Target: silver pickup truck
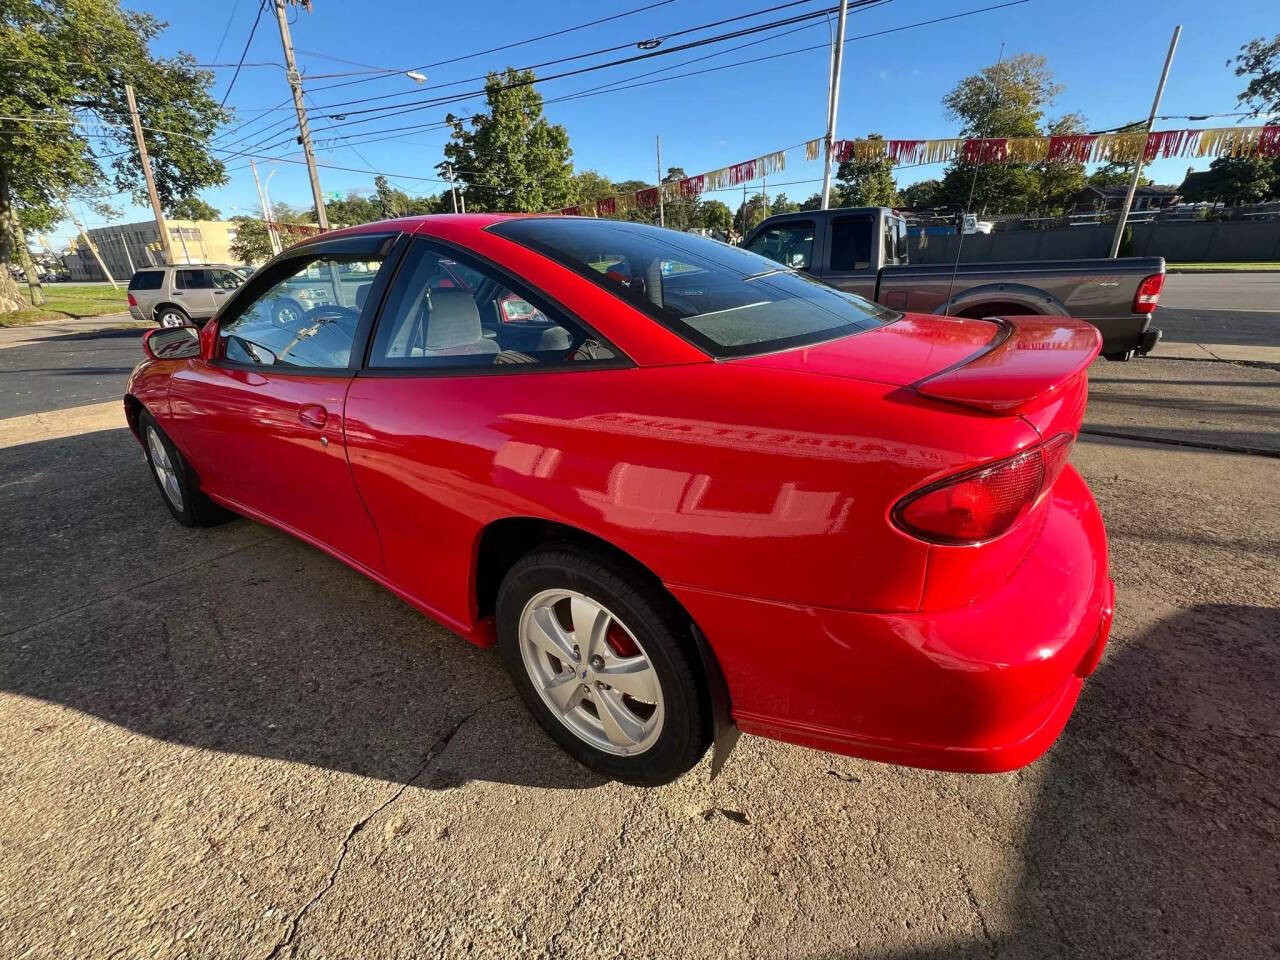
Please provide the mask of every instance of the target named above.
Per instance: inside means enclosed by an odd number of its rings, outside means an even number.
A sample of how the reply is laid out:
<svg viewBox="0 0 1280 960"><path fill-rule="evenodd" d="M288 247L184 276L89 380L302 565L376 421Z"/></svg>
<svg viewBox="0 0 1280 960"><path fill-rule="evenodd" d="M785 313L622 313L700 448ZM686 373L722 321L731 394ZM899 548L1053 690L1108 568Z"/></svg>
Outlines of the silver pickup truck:
<svg viewBox="0 0 1280 960"><path fill-rule="evenodd" d="M745 248L895 310L969 317L1036 314L1073 316L1098 326L1104 338L1102 352L1108 359L1123 360L1149 352L1159 340L1160 331L1149 326L1164 282L1165 264L1161 257L983 263L909 265L905 220L890 207L834 209L783 214L765 219L744 241Z"/></svg>

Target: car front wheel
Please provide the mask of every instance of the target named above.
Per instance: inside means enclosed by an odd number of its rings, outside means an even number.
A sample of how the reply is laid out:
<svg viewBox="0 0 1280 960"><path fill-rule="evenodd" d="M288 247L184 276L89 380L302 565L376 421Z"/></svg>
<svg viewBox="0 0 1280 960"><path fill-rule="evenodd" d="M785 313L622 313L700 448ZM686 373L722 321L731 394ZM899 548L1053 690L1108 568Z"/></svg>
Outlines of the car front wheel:
<svg viewBox="0 0 1280 960"><path fill-rule="evenodd" d="M144 410L140 413L138 423L148 464L155 482L169 511L178 522L186 526L210 526L224 521L233 515L214 503L200 491L193 469L159 426L150 413Z"/></svg>
<svg viewBox="0 0 1280 960"><path fill-rule="evenodd" d="M606 555L574 547L539 548L516 563L503 580L497 602L497 626L502 657L524 701L543 727L571 755L601 775L635 785L654 786L671 782L697 763L711 740L710 710L686 622L670 597Z"/></svg>

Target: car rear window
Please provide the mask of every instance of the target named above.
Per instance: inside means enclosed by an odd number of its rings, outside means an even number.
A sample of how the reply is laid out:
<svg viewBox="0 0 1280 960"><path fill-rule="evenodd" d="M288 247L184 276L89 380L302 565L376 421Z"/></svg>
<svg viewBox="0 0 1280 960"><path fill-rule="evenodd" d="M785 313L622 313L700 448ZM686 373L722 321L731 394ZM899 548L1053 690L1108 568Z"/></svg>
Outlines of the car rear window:
<svg viewBox="0 0 1280 960"><path fill-rule="evenodd" d="M555 260L640 309L713 356L726 357L768 352L856 333L894 320L900 315L857 296L831 288L754 253L707 238L629 222L561 217L507 219L488 229Z"/></svg>
<svg viewBox="0 0 1280 960"><path fill-rule="evenodd" d="M137 271L131 279L128 286L128 290L151 290L160 289L163 277L163 270Z"/></svg>

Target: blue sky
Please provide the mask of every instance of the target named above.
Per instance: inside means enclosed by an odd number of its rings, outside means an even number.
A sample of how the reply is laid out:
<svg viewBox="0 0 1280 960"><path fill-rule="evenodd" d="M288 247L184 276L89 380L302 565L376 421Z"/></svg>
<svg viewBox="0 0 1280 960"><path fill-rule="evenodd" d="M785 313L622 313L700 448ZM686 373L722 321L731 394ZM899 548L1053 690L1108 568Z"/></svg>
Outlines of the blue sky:
<svg viewBox="0 0 1280 960"><path fill-rule="evenodd" d="M1276 0L1075 0L1031 0L1016 6L847 43L837 136L851 139L875 130L891 138L949 137L958 132L939 100L960 79L1006 54L1042 53L1065 90L1051 112L1081 112L1094 130L1145 118L1174 24L1184 27L1160 113L1165 114L1231 113L1243 83L1225 63L1246 40L1278 29ZM359 142L387 128L438 122L455 104L341 128L354 147L325 132L324 104L387 94L406 94L378 105L471 90L472 83L433 89L510 65L521 66L635 41L773 5L782 0L673 0L649 10L547 40L428 69L424 86L398 73L325 91L319 87L368 76L319 77L368 67L407 68L461 56L647 5L645 0L602 0L588 4L549 0L494 0L446 7L408 0L314 0L312 14L297 9L291 31L306 85L322 164L382 170L410 193L436 193L443 185L406 177L435 177L444 130L393 130L380 142ZM726 70L547 105L546 114L569 131L576 169L596 169L614 180L655 177L654 138L661 134L664 164L698 173L820 137L825 128L828 58L824 48L757 63L756 58L828 42L828 27L821 21L681 69L677 64L766 36L762 34L539 85L546 100L663 68L667 74L731 64ZM257 12L257 0L209 2L125 0L125 7L149 11L170 25L155 43L159 53L189 51L202 63L235 63ZM296 143L266 149L293 111L277 109L290 95L280 66L244 67L227 101L250 126L219 141L227 144L260 128L266 131L262 157L300 158ZM849 37L991 6L1001 0L895 0L849 16ZM228 157L229 184L201 194L227 216L258 211L253 182L245 158ZM769 186L797 199L817 191L822 166L795 149ZM273 200L309 206L310 195L304 166L258 159L261 176L277 169L269 189ZM258 25L246 63L281 62L280 36L270 9ZM325 191L370 190L372 174L321 168ZM671 41L667 45L823 7L815 2ZM1180 182L1190 161L1172 158L1154 163L1148 173L1158 182ZM1164 120L1156 129L1230 125L1237 117L1202 121ZM900 184L941 174L937 165L900 170ZM122 220L145 220L150 209L133 207L125 196L111 201L126 211ZM218 67L215 95L221 99L234 70ZM633 48L573 63L589 64L634 54ZM736 191L715 195L735 207L741 195ZM73 232L65 223L52 233L61 242ZM86 213L90 226L105 222Z"/></svg>

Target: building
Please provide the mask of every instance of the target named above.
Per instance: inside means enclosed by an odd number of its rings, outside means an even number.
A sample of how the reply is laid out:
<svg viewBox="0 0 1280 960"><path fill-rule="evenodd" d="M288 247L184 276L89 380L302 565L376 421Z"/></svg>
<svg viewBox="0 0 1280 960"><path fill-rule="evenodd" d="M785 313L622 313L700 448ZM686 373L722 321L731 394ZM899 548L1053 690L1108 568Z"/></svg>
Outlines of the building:
<svg viewBox="0 0 1280 960"><path fill-rule="evenodd" d="M1104 186L1088 185L1075 195L1073 202L1075 213L1120 212L1127 192L1127 186ZM1163 209L1175 205L1179 200L1179 187L1167 185L1151 185L1136 187L1132 208L1132 212Z"/></svg>
<svg viewBox="0 0 1280 960"><path fill-rule="evenodd" d="M135 223L92 228L87 232L113 277L127 282L137 268L160 265L164 259L156 224L153 219ZM236 223L229 221L165 220L175 263L235 263L230 247L236 236ZM73 245L62 258L74 281L106 280L82 237L77 237Z"/></svg>

